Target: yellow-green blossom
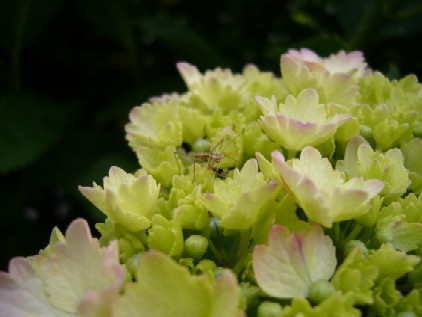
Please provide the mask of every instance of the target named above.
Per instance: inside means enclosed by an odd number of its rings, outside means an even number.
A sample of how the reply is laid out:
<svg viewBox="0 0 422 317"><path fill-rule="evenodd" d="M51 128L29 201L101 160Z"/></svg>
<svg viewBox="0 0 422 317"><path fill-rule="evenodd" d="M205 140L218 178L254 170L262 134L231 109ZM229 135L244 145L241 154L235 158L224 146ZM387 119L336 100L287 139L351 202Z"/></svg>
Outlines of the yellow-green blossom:
<svg viewBox="0 0 422 317"><path fill-rule="evenodd" d="M83 195L105 214L119 224L133 232L148 228L150 225L150 220L154 213L160 190L160 185L156 182L152 176L147 174L144 170L139 170L135 175L129 174L117 167L112 167L109 173L109 177L105 177L103 181L103 188L94 182L93 187L81 187L79 188Z"/></svg>
<svg viewBox="0 0 422 317"><path fill-rule="evenodd" d="M297 95L304 89L309 88L313 88L317 90L322 103L336 103L346 106L355 104L356 99L359 95L357 83L358 79L366 65L360 58L359 53L341 54L344 56L333 56L329 59L322 59L311 51L306 49L299 52L294 50L290 50L281 57L281 71L284 84L290 94Z"/></svg>
<svg viewBox="0 0 422 317"><path fill-rule="evenodd" d="M378 179L384 182L384 187L380 194L387 199L391 200L399 197L406 192L406 190L410 183L408 176L408 172L404 165L402 152L398 149L391 149L384 153L378 151L374 151L364 138L359 136L351 139L347 145L344 160L339 160L336 165L338 169L347 173L349 177L362 177L366 179Z"/></svg>
<svg viewBox="0 0 422 317"><path fill-rule="evenodd" d="M143 169L157 180L162 186L167 187L171 185L174 174L175 176L184 172L184 166L182 161L176 151L176 147L172 146L168 146L161 149L156 148L147 146L139 146L136 150L136 154L139 162Z"/></svg>
<svg viewBox="0 0 422 317"><path fill-rule="evenodd" d="M264 131L269 138L279 145L287 149L299 151L306 146L314 146L324 142L334 135L338 127L339 127L353 118L350 114L338 114L328 117L325 105L319 103L318 92L314 89L310 88L300 92L297 98L291 95L287 96L285 103L278 104L274 96L271 100L260 97L255 98L260 106L263 113L260 120L261 126Z"/></svg>
<svg viewBox="0 0 422 317"><path fill-rule="evenodd" d="M401 142L410 140L415 135L420 135L422 124L422 86L418 81L416 76L412 75L407 76L399 80L390 80L380 72L368 72L360 79L359 86L361 93L358 99L358 103L348 110L358 119L360 124L367 130L366 137L373 138L376 143L376 149L386 150L400 144Z"/></svg>
<svg viewBox="0 0 422 317"><path fill-rule="evenodd" d="M331 227L334 222L356 218L368 212L370 208L369 201L377 195L383 189L383 183L378 180L364 180L361 178L353 178L346 182L342 173L333 169L328 159L322 158L320 153L314 147L306 147L302 151L299 159L294 159L288 164L281 153L277 151L273 152L273 160L276 165L283 180L295 196L299 205L310 220L317 222L327 227Z"/></svg>
<svg viewBox="0 0 422 317"><path fill-rule="evenodd" d="M150 249L158 250L162 252L171 256L176 257L180 256L183 250L183 245L184 243L182 229L178 219L174 221L166 219L166 218L159 214L153 216L151 223L151 227L148 231L148 245Z"/></svg>
<svg viewBox="0 0 422 317"><path fill-rule="evenodd" d="M355 51L347 53L343 51L333 54L326 58L322 58L309 49L303 48L299 50L291 49L283 56L289 56L294 58L305 66L311 69L317 67L314 65L321 65L332 74L337 73L343 72L357 77L358 78L362 76L367 66L363 54L359 51Z"/></svg>
<svg viewBox="0 0 422 317"><path fill-rule="evenodd" d="M358 159L357 166L356 166L358 174L366 179L370 179L375 178L384 181L384 187L381 193L382 195L395 196L400 196L405 193L410 181L408 178L408 173L403 164L403 155L399 149L389 149L386 153L374 152L370 145L366 143L364 143L359 146L357 155Z"/></svg>
<svg viewBox="0 0 422 317"><path fill-rule="evenodd" d="M404 157L404 166L408 169L409 177L411 181L409 188L411 190L416 194L420 194L422 191L422 140L419 138L415 138L410 141L402 144L400 148L402 153Z"/></svg>
<svg viewBox="0 0 422 317"><path fill-rule="evenodd" d="M202 196L202 201L204 205L212 214L221 219L220 225L227 229L242 229L251 228L255 223L263 208L271 198L275 196L279 187L278 183L273 181L268 182L264 180L264 176L258 172L258 165L256 160L252 159L245 163L241 171L234 170L233 178L228 178L224 180L216 179L214 183L214 194L207 193Z"/></svg>
<svg viewBox="0 0 422 317"><path fill-rule="evenodd" d="M422 246L422 235L420 234L422 231L422 195L417 196L412 193L401 199L381 209L375 228L376 238L382 243L390 242L395 248L406 252L418 249Z"/></svg>
<svg viewBox="0 0 422 317"><path fill-rule="evenodd" d="M244 316L239 309L240 289L233 273L228 270L222 270L214 281L205 275L199 276L192 276L186 268L180 266L170 258L156 251L149 251L142 259L135 282L128 285L126 292L117 300L114 307L115 317L129 317L138 316L161 317L172 316L195 317L239 317Z"/></svg>
<svg viewBox="0 0 422 317"><path fill-rule="evenodd" d="M181 146L183 137L183 129L182 124L178 119L179 96L175 95L166 95L162 97L150 99L150 103L146 103L140 106L133 108L130 114L130 122L126 126L126 137L131 147L135 150L140 146L162 147L171 146Z"/></svg>
<svg viewBox="0 0 422 317"><path fill-rule="evenodd" d="M176 65L181 75L193 96L193 97L196 102L196 107L200 108L205 113L212 113L216 109L222 109L225 114L235 109L237 110L244 105L243 103L242 88L245 84L245 79L240 75L234 75L231 70L218 68L212 71L208 71L202 75L196 67L188 63L181 62Z"/></svg>

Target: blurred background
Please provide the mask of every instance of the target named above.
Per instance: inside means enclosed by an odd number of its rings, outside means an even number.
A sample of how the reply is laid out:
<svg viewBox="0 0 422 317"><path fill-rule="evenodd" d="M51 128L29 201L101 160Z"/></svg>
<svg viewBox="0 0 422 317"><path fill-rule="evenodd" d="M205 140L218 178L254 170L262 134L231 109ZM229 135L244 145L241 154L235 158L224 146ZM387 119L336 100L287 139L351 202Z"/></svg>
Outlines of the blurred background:
<svg viewBox="0 0 422 317"><path fill-rule="evenodd" d="M0 269L5 270L10 257L32 255L47 245L50 233L54 225L64 230L72 219L84 216L92 225L103 219L103 215L88 203L77 190L78 185L90 186L93 180L100 183L113 164L132 172L138 168L135 156L126 144L124 129L130 109L152 96L175 91L182 92L186 89L174 65L181 60L195 64L202 70L223 66L240 72L246 63L254 63L261 69L279 73L279 56L289 48L309 47L324 56L342 49L363 51L370 66L395 79L412 72L422 79L422 0L320 0L252 1L230 0L199 1L189 0L0 0Z"/></svg>

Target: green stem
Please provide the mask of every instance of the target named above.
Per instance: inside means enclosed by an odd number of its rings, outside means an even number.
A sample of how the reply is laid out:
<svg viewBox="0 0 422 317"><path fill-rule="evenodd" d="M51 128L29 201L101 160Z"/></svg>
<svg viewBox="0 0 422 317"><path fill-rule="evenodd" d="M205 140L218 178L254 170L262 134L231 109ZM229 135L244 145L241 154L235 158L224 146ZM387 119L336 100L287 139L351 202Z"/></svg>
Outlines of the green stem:
<svg viewBox="0 0 422 317"><path fill-rule="evenodd" d="M211 239L209 239L209 247L214 256L217 261L217 263L223 263L223 259L220 253L216 247Z"/></svg>
<svg viewBox="0 0 422 317"><path fill-rule="evenodd" d="M24 33L32 1L33 0L25 0L23 3L18 17L16 33L13 44L11 50L11 84L12 90L17 91L21 90L21 80L20 76L21 70L21 57L23 42Z"/></svg>
<svg viewBox="0 0 422 317"><path fill-rule="evenodd" d="M384 22L381 15L379 11L379 7L377 1L369 1L362 13L362 17L359 24L354 33L354 36L349 40L349 44L352 49L356 48L360 48L364 47L367 42L372 40L377 33L376 31L379 29L380 25Z"/></svg>
<svg viewBox="0 0 422 317"><path fill-rule="evenodd" d="M345 240L345 242L347 242L351 240L354 240L361 232L363 228L361 225L357 224L356 224L353 229L349 234Z"/></svg>
<svg viewBox="0 0 422 317"><path fill-rule="evenodd" d="M287 150L287 159L290 160L288 159L292 159L296 158L296 156L298 152L299 151L293 150Z"/></svg>
<svg viewBox="0 0 422 317"><path fill-rule="evenodd" d="M333 240L334 240L336 245L340 244L339 243L340 237L340 231L339 222L335 222L337 223L334 223L333 228Z"/></svg>
<svg viewBox="0 0 422 317"><path fill-rule="evenodd" d="M250 233L251 233L249 229L245 229L247 230L240 230L240 242L237 255L238 260L233 270L237 274L241 272L245 265L245 261L247 257L249 252L250 238Z"/></svg>
<svg viewBox="0 0 422 317"><path fill-rule="evenodd" d="M396 19L396 21L401 21L403 20L412 18L421 14L422 12L422 5L416 5L408 9L404 9L400 11L402 12L397 13L395 17Z"/></svg>

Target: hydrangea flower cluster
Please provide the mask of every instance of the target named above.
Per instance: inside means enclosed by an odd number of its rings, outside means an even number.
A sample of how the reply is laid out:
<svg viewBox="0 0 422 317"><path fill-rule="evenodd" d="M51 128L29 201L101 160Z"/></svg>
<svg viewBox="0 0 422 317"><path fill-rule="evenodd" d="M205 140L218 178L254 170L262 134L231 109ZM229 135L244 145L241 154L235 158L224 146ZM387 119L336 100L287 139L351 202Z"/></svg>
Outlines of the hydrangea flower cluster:
<svg viewBox="0 0 422 317"><path fill-rule="evenodd" d="M248 64L240 75L221 68L201 73L195 66L180 62L177 67L188 88L187 93L165 95L153 98L132 110L126 129L127 140L139 159L140 169L132 174L114 166L101 185L80 188L81 193L106 215L106 221L96 226L102 236L94 239L85 220L75 220L64 234L55 228L48 246L33 257L12 259L8 273L0 272L0 313L10 317L39 316L123 317L142 316L162 317L167 316L233 317L238 316L279 317L304 316L422 316L422 87L415 76L410 75L398 80L390 80L379 72L369 69L361 52L340 52L324 58L307 49L289 51L281 57L281 78Z"/></svg>

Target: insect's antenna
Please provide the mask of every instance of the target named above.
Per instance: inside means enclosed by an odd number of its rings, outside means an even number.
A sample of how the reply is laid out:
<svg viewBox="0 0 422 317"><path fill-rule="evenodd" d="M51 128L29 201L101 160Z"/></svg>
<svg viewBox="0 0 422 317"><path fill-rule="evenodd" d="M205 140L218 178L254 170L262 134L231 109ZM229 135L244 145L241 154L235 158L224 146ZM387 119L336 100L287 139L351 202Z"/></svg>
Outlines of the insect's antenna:
<svg viewBox="0 0 422 317"><path fill-rule="evenodd" d="M173 151L175 152L173 153L179 170L179 175L181 175L181 168L179 162L178 155L177 151Z"/></svg>
<svg viewBox="0 0 422 317"><path fill-rule="evenodd" d="M226 149L234 143L236 142L236 140L248 129L243 127L240 131L236 133L234 137L229 140L228 141L228 142L223 145L225 138L223 137L216 145L212 147L211 153L214 153L214 155L218 155L218 153L221 153L219 160L221 161L224 157L226 157L232 160L236 163L236 166L239 162L236 159L232 158L228 155L225 152ZM217 154L216 152L218 147L221 147Z"/></svg>
<svg viewBox="0 0 422 317"><path fill-rule="evenodd" d="M193 178L192 183L195 183L196 174L196 170L195 165L196 167L196 162L193 162Z"/></svg>
<svg viewBox="0 0 422 317"><path fill-rule="evenodd" d="M221 138L219 142L214 145L210 148L210 153L211 153L215 152L216 149L223 144L224 138Z"/></svg>
<svg viewBox="0 0 422 317"><path fill-rule="evenodd" d="M231 144L235 142L242 134L244 134L247 129L243 127L244 128L241 128L239 132L236 134L234 138L227 143L226 144L224 148L221 150L224 150L226 148Z"/></svg>

